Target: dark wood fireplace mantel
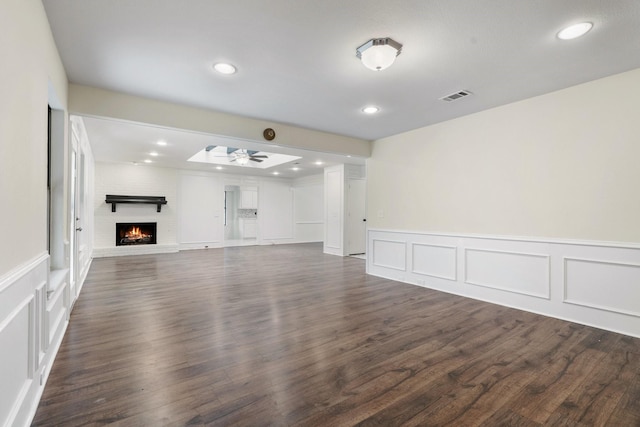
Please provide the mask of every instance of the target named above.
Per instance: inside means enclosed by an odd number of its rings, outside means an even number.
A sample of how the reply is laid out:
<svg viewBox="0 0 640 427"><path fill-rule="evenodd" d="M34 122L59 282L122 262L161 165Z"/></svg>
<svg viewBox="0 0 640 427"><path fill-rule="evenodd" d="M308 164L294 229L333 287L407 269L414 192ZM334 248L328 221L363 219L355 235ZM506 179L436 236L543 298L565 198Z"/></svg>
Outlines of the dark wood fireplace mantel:
<svg viewBox="0 0 640 427"><path fill-rule="evenodd" d="M116 212L116 204L120 203L139 204L153 204L157 206L157 212L161 212L161 206L167 204L166 198L163 196L140 196L118 195L106 195L105 203L111 203L112 207L112 212Z"/></svg>

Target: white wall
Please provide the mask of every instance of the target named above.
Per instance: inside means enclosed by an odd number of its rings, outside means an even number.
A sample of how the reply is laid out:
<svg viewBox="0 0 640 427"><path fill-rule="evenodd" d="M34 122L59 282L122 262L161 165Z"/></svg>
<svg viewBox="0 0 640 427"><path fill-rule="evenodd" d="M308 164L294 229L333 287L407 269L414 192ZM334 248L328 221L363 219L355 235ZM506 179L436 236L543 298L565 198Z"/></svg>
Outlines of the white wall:
<svg viewBox="0 0 640 427"><path fill-rule="evenodd" d="M0 231L5 243L0 249L0 426L28 426L34 414L47 377L66 328L71 309L68 254L62 253L71 236L69 210L69 189L67 103L68 82L40 0L3 0L0 4L0 58L0 157L0 198L2 205ZM48 232L47 215L47 103L58 111L57 118L61 119L55 133L62 143L53 159L63 171L54 184L61 199L54 217L59 246L55 274L51 273L47 243ZM53 281L59 285L53 289L50 285Z"/></svg>
<svg viewBox="0 0 640 427"><path fill-rule="evenodd" d="M324 173L324 202L325 200L324 210L325 226L323 252L329 254L343 256L345 255L344 229L345 223L345 164L325 168Z"/></svg>
<svg viewBox="0 0 640 427"><path fill-rule="evenodd" d="M176 252L178 248L177 231L178 191L178 173L175 169L153 167L142 165L128 165L104 163L96 163L95 192L95 216L94 257L150 253ZM157 245L129 246L115 246L115 228L117 222L157 222ZM116 212L112 212L111 205L104 202L106 194L119 195L152 196L166 196L167 204L162 206L161 212L157 212L156 205L144 204L116 204Z"/></svg>
<svg viewBox="0 0 640 427"><path fill-rule="evenodd" d="M640 198L637 191L640 175L638 160L640 156L640 121L637 117L640 106L640 70L635 70L501 107L376 141L368 165L369 184L368 197L369 227L426 231L629 242L640 242Z"/></svg>
<svg viewBox="0 0 640 427"><path fill-rule="evenodd" d="M324 237L324 178L323 174L314 175L295 179L293 183L294 201L294 234L296 242L322 242Z"/></svg>
<svg viewBox="0 0 640 427"><path fill-rule="evenodd" d="M224 242L223 229L224 187L222 178L213 174L181 171L179 175L179 201L178 205L179 217L179 229L178 238L181 249L195 249L207 247L220 247Z"/></svg>
<svg viewBox="0 0 640 427"><path fill-rule="evenodd" d="M258 208L258 218L259 238L264 243L293 243L294 239L294 228L293 217L294 195L292 185L292 181L287 179L266 179L262 178L260 182L258 197L259 199Z"/></svg>
<svg viewBox="0 0 640 427"><path fill-rule="evenodd" d="M0 5L0 26L2 33L0 40L0 55L2 62L0 69L0 172L0 192L3 208L0 230L5 241L22 243L18 245L4 245L0 247L0 276L5 274L37 257L47 250L47 195L47 112L49 81L62 109L66 108L67 98L67 79L56 49L53 40L43 7L39 0L5 0ZM30 239L23 239L25 230L29 230Z"/></svg>
<svg viewBox="0 0 640 427"><path fill-rule="evenodd" d="M566 319L640 337L640 246L639 145L640 122L636 117L640 108L640 69L376 141L368 165L368 273Z"/></svg>

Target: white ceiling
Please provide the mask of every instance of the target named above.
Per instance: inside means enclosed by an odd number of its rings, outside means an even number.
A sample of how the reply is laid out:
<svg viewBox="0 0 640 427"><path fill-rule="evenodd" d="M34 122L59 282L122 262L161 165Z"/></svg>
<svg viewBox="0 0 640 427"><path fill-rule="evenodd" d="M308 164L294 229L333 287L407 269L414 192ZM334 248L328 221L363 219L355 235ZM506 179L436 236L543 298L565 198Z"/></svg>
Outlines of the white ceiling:
<svg viewBox="0 0 640 427"><path fill-rule="evenodd" d="M365 139L372 140L640 67L640 0L384 0L238 0L172 0L43 0L57 45L71 82L162 100ZM389 36L403 44L402 53L389 69L379 72L368 70L357 60L354 49L371 38ZM555 34L566 25L583 21L592 21L595 27L583 38L561 42ZM239 72L226 77L211 71L211 64L222 61L233 63ZM465 88L473 94L450 104L438 99ZM372 103L382 110L375 116L363 115L361 108ZM109 149L95 148L97 160Z"/></svg>

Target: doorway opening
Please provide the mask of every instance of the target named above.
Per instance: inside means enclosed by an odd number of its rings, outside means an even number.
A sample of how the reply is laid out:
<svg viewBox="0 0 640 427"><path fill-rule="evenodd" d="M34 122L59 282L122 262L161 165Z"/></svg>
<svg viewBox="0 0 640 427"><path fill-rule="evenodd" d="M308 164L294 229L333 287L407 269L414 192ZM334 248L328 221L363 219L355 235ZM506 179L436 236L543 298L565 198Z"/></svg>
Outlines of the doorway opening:
<svg viewBox="0 0 640 427"><path fill-rule="evenodd" d="M258 191L257 187L247 187L235 185L225 185L224 196L224 236L225 246L235 246L256 245L258 242L258 235L257 218L258 214L257 203L257 197Z"/></svg>

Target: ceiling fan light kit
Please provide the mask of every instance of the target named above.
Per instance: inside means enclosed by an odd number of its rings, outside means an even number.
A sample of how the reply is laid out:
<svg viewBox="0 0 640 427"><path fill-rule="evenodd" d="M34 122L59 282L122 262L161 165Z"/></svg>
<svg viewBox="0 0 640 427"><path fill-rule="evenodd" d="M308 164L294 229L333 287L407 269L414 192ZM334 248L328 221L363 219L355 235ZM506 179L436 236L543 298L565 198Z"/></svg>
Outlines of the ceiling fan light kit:
<svg viewBox="0 0 640 427"><path fill-rule="evenodd" d="M225 148L226 154L222 156L229 158L229 164L234 162L238 165L243 166L247 165L251 161L259 163L265 161L262 159L268 159L268 156L264 154L257 154L260 152L255 150L242 149L230 147L221 147ZM217 147L216 145L210 145L204 148L207 154Z"/></svg>
<svg viewBox="0 0 640 427"><path fill-rule="evenodd" d="M356 49L356 56L361 59L364 66L375 71L380 71L386 69L394 63L395 59L402 51L402 44L388 37L384 38L377 38L371 39Z"/></svg>

